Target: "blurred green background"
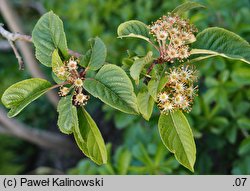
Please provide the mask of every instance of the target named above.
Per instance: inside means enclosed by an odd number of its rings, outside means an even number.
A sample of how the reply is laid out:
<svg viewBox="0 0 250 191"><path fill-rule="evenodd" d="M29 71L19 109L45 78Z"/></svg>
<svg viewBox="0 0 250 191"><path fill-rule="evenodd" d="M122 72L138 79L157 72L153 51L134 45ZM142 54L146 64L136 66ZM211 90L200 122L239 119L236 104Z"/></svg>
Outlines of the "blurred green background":
<svg viewBox="0 0 250 191"><path fill-rule="evenodd" d="M103 104L95 98L91 98L87 108L97 122L103 135L109 151L110 161L107 165L98 166L78 153L74 155L67 152L58 154L56 150L45 149L12 136L0 134L0 174L191 174L188 170L180 166L173 156L164 148L157 131L158 110L155 108L152 118L149 123L140 117L124 114ZM221 58L215 58L195 64L200 73L199 89L199 96L196 100L192 112L187 116L195 135L197 150L197 160L195 166L195 174L250 174L250 66L242 62L231 61ZM126 49L135 50L144 54L149 49L142 40L123 40L117 39L116 29L120 23L132 19L137 19L149 24L185 1L179 0L170 1L164 0L64 0L11 0L10 2L21 20L21 24L26 34L31 34L32 29L42 13L52 10L63 20L69 48L84 53L88 48L88 39L98 35L106 44L108 51L107 61L120 66L123 59L127 56ZM211 26L223 27L236 33L250 42L250 0L199 0L198 2L206 6L206 9L193 10L187 15L200 31ZM32 127L59 133L56 126L57 114L56 110L48 101L47 97L43 96L29 106L15 118ZM16 82L30 77L29 71L19 71L17 61L11 50L0 51L0 96L7 87ZM41 65L40 67L49 79L51 79L49 70ZM8 24L0 15L0 23ZM5 40L0 37L0 41Z"/></svg>

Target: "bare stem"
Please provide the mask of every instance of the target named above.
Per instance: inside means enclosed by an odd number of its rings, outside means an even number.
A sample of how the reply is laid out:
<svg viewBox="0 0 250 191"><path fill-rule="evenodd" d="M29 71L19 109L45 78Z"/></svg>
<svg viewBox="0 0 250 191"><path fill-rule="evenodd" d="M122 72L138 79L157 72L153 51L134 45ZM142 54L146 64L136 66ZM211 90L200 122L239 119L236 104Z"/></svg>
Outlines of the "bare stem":
<svg viewBox="0 0 250 191"><path fill-rule="evenodd" d="M1 22L0 25L0 34L5 38L10 41L13 41L20 40L28 42L32 42L32 37L27 35L25 35L18 33L12 33L8 31L3 28L3 24Z"/></svg>
<svg viewBox="0 0 250 191"><path fill-rule="evenodd" d="M153 67L159 62L157 60L154 60L148 69L146 75L150 75L148 74L152 71Z"/></svg>
<svg viewBox="0 0 250 191"><path fill-rule="evenodd" d="M49 88L51 90L59 87L67 84L71 84L70 83L66 81L60 84L57 84Z"/></svg>
<svg viewBox="0 0 250 191"><path fill-rule="evenodd" d="M8 43L13 42L19 40L32 43L32 38L31 36L18 33L12 33L3 28L3 24L1 22L0 24L0 34L10 42ZM82 55L81 54L75 51L68 49L68 53L73 56L78 58ZM16 56L16 53L15 54Z"/></svg>
<svg viewBox="0 0 250 191"><path fill-rule="evenodd" d="M80 73L80 77L84 77L89 68L87 67L86 66L85 70Z"/></svg>
<svg viewBox="0 0 250 191"><path fill-rule="evenodd" d="M10 31L17 31L20 33L12 33L6 30L1 26L3 25L0 26L1 30L0 35L0 37L3 33L5 38L8 37L7 43L10 39L10 41L15 42L17 48L22 56L25 63L25 65L29 71L32 77L41 78L47 79L46 78L46 77L38 65L32 50L28 43L32 42L31 41L31 37L26 35L22 35L23 31L21 22L18 15L12 5L11 1L5 0L0 0L0 12L5 21L8 26ZM49 100L56 108L58 101L58 96L55 92L51 91L46 94L46 95L49 99Z"/></svg>
<svg viewBox="0 0 250 191"><path fill-rule="evenodd" d="M15 55L18 61L19 65L19 70L24 70L24 64L23 60L18 51L13 41L8 40L9 43L11 47L12 48Z"/></svg>
<svg viewBox="0 0 250 191"><path fill-rule="evenodd" d="M74 154L74 149L75 147L68 138L60 134L48 131L41 130L36 128L32 128L14 119L9 119L6 114L5 110L0 107L0 133L8 134L17 137L35 144L44 148L46 148L58 151L64 153L71 152L71 150Z"/></svg>

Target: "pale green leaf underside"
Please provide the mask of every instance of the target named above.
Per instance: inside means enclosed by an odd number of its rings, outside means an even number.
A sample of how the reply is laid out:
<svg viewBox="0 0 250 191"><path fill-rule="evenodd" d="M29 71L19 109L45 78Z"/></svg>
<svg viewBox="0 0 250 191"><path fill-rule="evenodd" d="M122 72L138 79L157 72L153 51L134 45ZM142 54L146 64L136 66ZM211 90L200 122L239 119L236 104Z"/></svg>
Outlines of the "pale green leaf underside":
<svg viewBox="0 0 250 191"><path fill-rule="evenodd" d="M152 62L153 58L152 55L154 54L150 51L151 52L148 52L146 56L138 59L134 61L134 62L130 69L130 75L136 82L138 85L139 81L140 75L142 71L145 66L146 65L151 62Z"/></svg>
<svg viewBox="0 0 250 191"><path fill-rule="evenodd" d="M102 66L105 62L105 61L107 54L107 50L105 45L101 39L97 37L95 38L94 38L92 43L91 46L91 53L90 60L88 65L89 69L93 70L97 70L102 67Z"/></svg>
<svg viewBox="0 0 250 191"><path fill-rule="evenodd" d="M38 21L35 26L32 32L32 40L36 49L36 54L35 52L36 57L40 62L46 66L50 67L51 65L52 54L54 50L54 49L58 49L66 59L67 55L68 56L66 39L63 27L63 23L60 18L51 11L42 16Z"/></svg>
<svg viewBox="0 0 250 191"><path fill-rule="evenodd" d="M70 94L69 96L63 97L60 100L57 107L57 110L59 114L58 116L58 120L57 124L59 128L62 133L68 134L72 133L74 128L78 128L78 123L77 110L75 106L73 105L72 104L72 97Z"/></svg>
<svg viewBox="0 0 250 191"><path fill-rule="evenodd" d="M11 109L8 114L9 117L13 117L17 115L19 113L30 103L48 91L51 86L51 83L43 79L37 78L33 78L25 80L24 80L12 85L4 92L2 97L1 100L2 102L6 107Z"/></svg>
<svg viewBox="0 0 250 191"><path fill-rule="evenodd" d="M152 114L154 105L154 100L150 94L149 93L146 87L145 89L144 89L138 93L137 97L138 107L140 112L144 118L144 119L149 120Z"/></svg>
<svg viewBox="0 0 250 191"><path fill-rule="evenodd" d="M197 8L202 8L206 7L198 3L194 2L186 2L176 7L172 12L173 13L180 15L181 15L186 12L192 9Z"/></svg>
<svg viewBox="0 0 250 191"><path fill-rule="evenodd" d="M129 78L123 70L119 67L115 65L109 64L107 64L102 67L96 75L94 79L89 79L87 78L84 82L84 87L89 93L103 101L105 103L117 109L126 113L135 114L139 113L138 112L137 104L132 83Z"/></svg>
<svg viewBox="0 0 250 191"><path fill-rule="evenodd" d="M61 80L65 80L68 79L64 76L58 75L58 74L57 70L61 67L65 66L64 65L58 53L58 51L59 50L55 49L52 54L52 70L55 75Z"/></svg>
<svg viewBox="0 0 250 191"><path fill-rule="evenodd" d="M164 144L168 149L170 152L174 153L174 154L176 158L180 163L191 171L192 171L193 173L194 169L193 167L196 159L196 148L193 136L192 131L185 116L184 115L181 111L177 111L167 114L169 115L161 114L161 115L159 119L158 127L161 138Z"/></svg>
<svg viewBox="0 0 250 191"><path fill-rule="evenodd" d="M249 64L250 64L250 44L246 41L236 34L225 29L216 27L212 27L204 30L196 36L197 41L192 45L193 49L192 48L191 54L209 55L212 56L221 56L230 59L236 60L240 60Z"/></svg>
<svg viewBox="0 0 250 191"><path fill-rule="evenodd" d="M129 37L139 38L145 40L149 42L150 41L149 30L147 26L147 25L140 21L136 20L132 20L125 22L119 25L118 30L117 28L118 38Z"/></svg>
<svg viewBox="0 0 250 191"><path fill-rule="evenodd" d="M79 126L75 127L74 130L74 136L79 147L85 155L89 157L92 160L99 165L107 163L107 152L104 141L100 132L95 122L94 121L84 108L79 108L77 112L78 114Z"/></svg>

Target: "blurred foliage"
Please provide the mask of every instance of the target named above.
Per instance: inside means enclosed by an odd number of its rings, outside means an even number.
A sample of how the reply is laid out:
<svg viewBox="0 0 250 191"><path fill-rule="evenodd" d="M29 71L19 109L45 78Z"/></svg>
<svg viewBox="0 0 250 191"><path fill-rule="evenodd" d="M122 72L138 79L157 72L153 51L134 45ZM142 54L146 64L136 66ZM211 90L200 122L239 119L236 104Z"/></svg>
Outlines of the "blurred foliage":
<svg viewBox="0 0 250 191"><path fill-rule="evenodd" d="M197 161L195 167L195 174L250 174L250 141L249 137L250 129L250 66L240 62L231 61L221 58L214 58L195 64L200 73L199 96L196 100L192 112L187 116L196 137L197 153ZM108 62L120 65L126 54L127 48L134 50L138 53L146 53L151 47L145 45L144 41L121 40L116 38L116 31L119 24L130 19L137 19L149 24L184 1L180 0L171 1L157 0L152 1L140 0L70 0L66 1L46 0L37 1L27 0L13 1L13 2L24 23L25 29L29 34L40 15L32 7L26 6L36 2L41 3L46 11L52 10L61 17L64 22L69 48L84 53L88 47L87 38L98 36L104 40L108 49ZM85 158L66 172L70 174L188 174L189 172L184 169L163 146L156 130L158 112L155 107L152 119L148 122L143 120L140 116L132 116L119 112L101 104L92 98L87 106L98 121L101 131L107 131L105 139L113 143L107 145L110 152L109 164L102 166L98 166ZM223 27L238 34L250 42L250 0L196 0L205 5L207 9L193 10L186 16L198 27L199 31L211 26ZM50 124L56 123L55 111L46 101L46 97L30 105L18 119L40 128L50 128ZM27 78L28 74L18 71L17 63L13 54L0 53L0 65L1 85L0 94L10 85L17 81ZM23 165L11 159L17 158L18 154L14 151L22 147L17 145L11 150L4 145L8 144L9 138L4 139L0 138L1 151L0 160L0 174L20 173L22 169L28 170L28 160L23 160ZM26 152L22 154L27 158L33 156ZM97 115L96 111L102 109L102 113ZM30 148L27 143L24 148ZM4 163L5 169L1 168ZM7 170L10 166L12 170Z"/></svg>
<svg viewBox="0 0 250 191"><path fill-rule="evenodd" d="M25 166L24 164L25 158L27 155L22 155L23 151L22 151L20 146L24 146L24 143L21 141L11 137L7 136L0 135L1 144L0 145L0 151L1 155L0 160L0 173L3 174L17 174L23 171ZM25 152L26 154L30 153L29 152L28 148Z"/></svg>

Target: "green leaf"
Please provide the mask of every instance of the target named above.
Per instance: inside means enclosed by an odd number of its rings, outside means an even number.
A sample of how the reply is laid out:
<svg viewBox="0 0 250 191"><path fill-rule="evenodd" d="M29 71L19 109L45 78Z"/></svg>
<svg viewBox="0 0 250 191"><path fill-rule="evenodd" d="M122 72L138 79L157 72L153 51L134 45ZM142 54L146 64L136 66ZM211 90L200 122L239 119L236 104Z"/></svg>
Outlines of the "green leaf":
<svg viewBox="0 0 250 191"><path fill-rule="evenodd" d="M147 25L140 21L136 20L132 20L125 22L119 25L118 30L117 28L118 38L129 37L138 38L148 41L146 42L151 42L150 40L149 29Z"/></svg>
<svg viewBox="0 0 250 191"><path fill-rule="evenodd" d="M101 39L97 37L95 38L90 40L91 50L91 54L89 63L87 67L92 70L97 70L102 67L105 62L105 61L107 54L107 50L105 45Z"/></svg>
<svg viewBox="0 0 250 191"><path fill-rule="evenodd" d="M157 95L165 86L168 80L167 76L165 75L163 76L159 79L155 79L153 78L149 81L148 85L148 89L149 93L153 98L156 102L157 100Z"/></svg>
<svg viewBox="0 0 250 191"><path fill-rule="evenodd" d="M117 150L115 157L115 160L117 168L117 173L120 175L126 175L132 159L132 155L130 151L127 148L121 147Z"/></svg>
<svg viewBox="0 0 250 191"><path fill-rule="evenodd" d="M134 61L134 62L130 69L130 73L131 77L135 80L138 85L139 83L139 81L140 75L142 71L145 66L146 65L153 61L153 59L152 55L153 55L152 51L149 51L146 56L138 59Z"/></svg>
<svg viewBox="0 0 250 191"><path fill-rule="evenodd" d="M221 56L230 59L236 60L240 60L249 64L250 64L250 47L249 43L236 34L225 29L216 27L212 27L204 30L196 36L196 41L192 46L194 49L191 50L191 54L195 54L204 55L202 54L213 56Z"/></svg>
<svg viewBox="0 0 250 191"><path fill-rule="evenodd" d="M133 156L137 159L144 164L145 164L145 166L149 167L149 168L153 166L153 162L149 155L149 154L144 145L140 142L134 146L132 150Z"/></svg>
<svg viewBox="0 0 250 191"><path fill-rule="evenodd" d="M250 153L250 137L246 138L241 142L241 143L239 147L238 154L241 156L245 155Z"/></svg>
<svg viewBox="0 0 250 191"><path fill-rule="evenodd" d="M51 72L52 77L53 79L57 84L61 84L62 83L66 81L64 80L62 80L57 77L54 73L55 72Z"/></svg>
<svg viewBox="0 0 250 191"><path fill-rule="evenodd" d="M138 112L136 97L134 93L134 89L132 83L129 78L123 70L119 67L115 65L109 64L107 64L102 67L96 75L94 79L90 78L85 79L84 82L84 87L89 93L103 101L105 103L117 109L126 113L133 114L137 114Z"/></svg>
<svg viewBox="0 0 250 191"><path fill-rule="evenodd" d="M186 2L176 7L172 12L173 13L180 15L180 16L184 13L192 9L197 8L204 8L206 7L198 3L194 2Z"/></svg>
<svg viewBox="0 0 250 191"><path fill-rule="evenodd" d="M174 112L167 114L169 115L161 114L160 116L158 126L159 132L162 140L164 144L170 152L174 153L174 154L176 158L180 163L191 171L194 172L194 171L193 167L196 159L196 148L193 136L192 131L185 116L184 115L181 111L176 111Z"/></svg>
<svg viewBox="0 0 250 191"><path fill-rule="evenodd" d="M57 70L61 67L65 66L64 65L58 53L58 51L59 50L55 49L52 54L52 70L55 75L61 80L66 80L67 78L66 76L62 76L57 74Z"/></svg>
<svg viewBox="0 0 250 191"><path fill-rule="evenodd" d="M62 133L68 134L72 133L74 128L78 128L78 123L77 110L75 106L73 105L72 104L72 96L71 95L61 98L58 104L57 108L58 114L59 112L58 120L57 124L59 128Z"/></svg>
<svg viewBox="0 0 250 191"><path fill-rule="evenodd" d="M2 102L6 107L11 109L8 114L8 117L13 117L17 115L19 113L30 103L48 91L51 86L51 83L43 79L37 78L33 78L25 80L24 80L12 85L4 92L2 97L1 100Z"/></svg>
<svg viewBox="0 0 250 191"><path fill-rule="evenodd" d="M238 68L234 69L231 75L233 81L240 85L250 85L250 68L242 67L240 68Z"/></svg>
<svg viewBox="0 0 250 191"><path fill-rule="evenodd" d="M86 53L86 54L81 56L80 59L80 63L78 64L85 68L87 67L89 63L91 58L92 51L90 48Z"/></svg>
<svg viewBox="0 0 250 191"><path fill-rule="evenodd" d="M46 66L51 67L52 54L54 50L54 49L58 49L62 55L66 58L68 57L68 50L67 46L66 39L63 27L63 23L60 18L51 11L42 16L38 21L35 26L32 32L32 40L36 49L36 57L40 62Z"/></svg>
<svg viewBox="0 0 250 191"><path fill-rule="evenodd" d="M144 118L144 119L149 120L152 114L154 105L154 101L152 97L149 93L147 89L148 88L144 88L138 93L137 98L138 107L140 112Z"/></svg>
<svg viewBox="0 0 250 191"><path fill-rule="evenodd" d="M77 143L82 152L97 164L99 165L107 163L107 152L104 141L100 132L95 122L84 108L79 108L77 111L79 123L79 126L74 127L74 136Z"/></svg>
<svg viewBox="0 0 250 191"><path fill-rule="evenodd" d="M246 117L242 117L238 119L237 122L238 126L242 129L250 130L250 119Z"/></svg>

